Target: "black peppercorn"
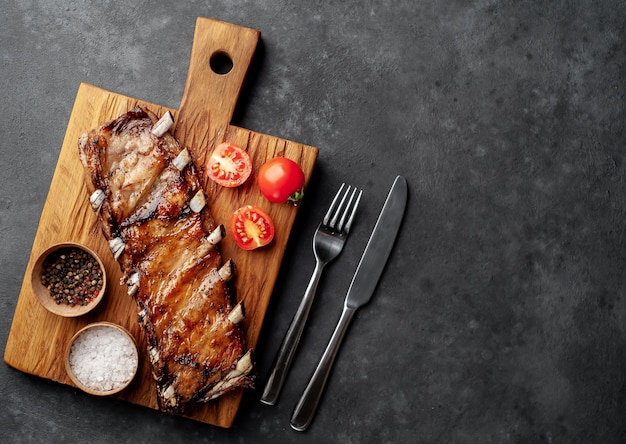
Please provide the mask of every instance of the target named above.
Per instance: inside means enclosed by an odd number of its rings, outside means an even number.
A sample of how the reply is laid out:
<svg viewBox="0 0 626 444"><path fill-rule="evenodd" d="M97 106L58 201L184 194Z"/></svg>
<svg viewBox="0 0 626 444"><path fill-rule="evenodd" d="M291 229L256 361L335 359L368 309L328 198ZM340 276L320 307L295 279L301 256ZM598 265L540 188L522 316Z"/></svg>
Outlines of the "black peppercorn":
<svg viewBox="0 0 626 444"><path fill-rule="evenodd" d="M50 253L43 262L41 279L42 283L49 291L51 296L57 304L66 304L71 306L86 305L98 296L102 283L103 276L95 258L88 253L78 248L72 247L65 247Z"/></svg>

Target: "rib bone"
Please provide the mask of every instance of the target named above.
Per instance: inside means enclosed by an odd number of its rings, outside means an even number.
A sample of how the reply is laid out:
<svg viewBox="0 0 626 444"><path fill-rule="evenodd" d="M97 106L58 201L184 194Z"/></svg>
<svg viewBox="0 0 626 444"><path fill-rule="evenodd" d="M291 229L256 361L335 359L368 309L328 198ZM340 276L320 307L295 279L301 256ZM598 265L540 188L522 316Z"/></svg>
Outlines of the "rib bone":
<svg viewBox="0 0 626 444"><path fill-rule="evenodd" d="M158 120L151 131L155 136L160 137L164 134L170 129L174 122L172 114L168 111Z"/></svg>
<svg viewBox="0 0 626 444"><path fill-rule="evenodd" d="M219 396L230 388L237 385L240 381L243 378L251 371L252 367L251 351L249 350L237 363L235 369L232 370L225 376L223 380L214 386L204 399L207 400L213 399Z"/></svg>
<svg viewBox="0 0 626 444"><path fill-rule="evenodd" d="M245 315L244 307L242 302L239 302L228 315L228 319L234 324L238 324L240 322L244 319Z"/></svg>
<svg viewBox="0 0 626 444"><path fill-rule="evenodd" d="M103 190L101 189L97 189L91 194L90 199L90 203L94 211L98 211L101 207L105 199L105 194Z"/></svg>
<svg viewBox="0 0 626 444"><path fill-rule="evenodd" d="M125 248L125 245L123 240L119 237L115 237L109 241L109 247L111 251L114 256L115 260L118 260L120 257Z"/></svg>
<svg viewBox="0 0 626 444"><path fill-rule="evenodd" d="M135 271L129 276L127 280L128 290L128 295L133 296L136 294L139 288L139 272Z"/></svg>
<svg viewBox="0 0 626 444"><path fill-rule="evenodd" d="M191 161L192 160L188 149L186 148L180 152L177 157L173 160L173 164L178 170L182 171Z"/></svg>
<svg viewBox="0 0 626 444"><path fill-rule="evenodd" d="M214 231L209 234L206 239L209 244L214 246L216 245L224 238L225 234L225 228L221 223Z"/></svg>
<svg viewBox="0 0 626 444"><path fill-rule="evenodd" d="M199 190L193 197L190 201L189 204L190 209L195 212L198 213L205 207L206 203L206 202L203 190Z"/></svg>
<svg viewBox="0 0 626 444"><path fill-rule="evenodd" d="M233 259L229 259L219 270L218 272L220 276L221 279L226 282L229 281L234 273L234 264L232 260Z"/></svg>

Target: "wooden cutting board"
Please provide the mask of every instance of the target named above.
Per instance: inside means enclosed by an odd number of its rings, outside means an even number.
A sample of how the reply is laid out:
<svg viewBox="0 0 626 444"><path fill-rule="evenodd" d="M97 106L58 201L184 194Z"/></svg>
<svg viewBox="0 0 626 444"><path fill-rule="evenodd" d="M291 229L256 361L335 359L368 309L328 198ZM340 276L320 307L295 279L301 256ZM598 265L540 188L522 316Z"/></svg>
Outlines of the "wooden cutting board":
<svg viewBox="0 0 626 444"><path fill-rule="evenodd" d="M132 333L140 346L141 360L139 373L129 388L114 397L157 410L155 388L145 347L145 339L138 325L135 305L122 286L118 285L121 274L97 225L96 217L89 204L77 144L80 134L120 115L138 105L145 106L160 116L169 109L151 103L110 92L88 84L80 84L48 195L45 202L17 303L4 357L7 364L21 371L72 386L72 382L64 370L64 356L68 342L75 332L89 323L104 320L120 324ZM211 183L206 188L212 213L217 222L227 226L232 212L244 204L254 204L266 209L276 224L275 240L266 248L250 251L238 250L228 235L221 245L224 260L232 257L238 270L233 283L235 298L244 302L247 311L244 325L248 347L255 348L298 208L269 203L260 193L256 184L256 171L266 160L278 156L290 157L303 168L307 184L311 176L318 153L317 148L254 132L230 125L235 105L260 36L259 31L205 18L197 18L195 33L188 76L180 110L169 110L175 117L174 133L182 145L190 147L197 167L202 168L206 157L219 142L230 141L248 150L255 168L247 183L236 189L223 188ZM66 241L80 242L94 249L104 261L109 276L107 293L99 306L92 313L79 318L63 318L47 312L36 300L30 282L30 274L37 256L50 245ZM238 390L186 413L189 418L223 427L232 425L244 391ZM232 69L226 74L212 68L219 61L232 62Z"/></svg>

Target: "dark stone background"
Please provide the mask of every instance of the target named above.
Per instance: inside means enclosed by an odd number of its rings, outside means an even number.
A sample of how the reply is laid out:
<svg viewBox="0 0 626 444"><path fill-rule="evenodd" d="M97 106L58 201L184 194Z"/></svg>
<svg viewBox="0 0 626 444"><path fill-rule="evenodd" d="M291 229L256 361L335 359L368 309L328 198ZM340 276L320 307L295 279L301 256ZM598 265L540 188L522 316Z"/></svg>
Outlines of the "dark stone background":
<svg viewBox="0 0 626 444"><path fill-rule="evenodd" d="M83 442L92 435L90 442L282 442L392 443L423 442L513 443L518 442L609 443L626 441L626 303L624 284L626 217L624 121L626 5L623 1L484 0L480 1L192 1L170 2L0 0L1 120L0 131L0 335L6 341L33 239L79 84L84 81L118 93L177 108L184 89L196 16L206 16L261 30L261 42L233 121L237 126L320 147L319 162L299 216L257 349L258 368L262 382L313 270L311 236L334 191L343 180L365 188L364 200L353 233L340 259L326 270L302 343L278 405L271 408L258 402L259 392L247 391L233 428L225 430L110 399L99 399L0 365L0 434L5 442ZM342 348L314 423L304 435L290 429L289 416L338 319L346 289L395 174L407 177L411 196L402 231L371 303L356 315Z"/></svg>

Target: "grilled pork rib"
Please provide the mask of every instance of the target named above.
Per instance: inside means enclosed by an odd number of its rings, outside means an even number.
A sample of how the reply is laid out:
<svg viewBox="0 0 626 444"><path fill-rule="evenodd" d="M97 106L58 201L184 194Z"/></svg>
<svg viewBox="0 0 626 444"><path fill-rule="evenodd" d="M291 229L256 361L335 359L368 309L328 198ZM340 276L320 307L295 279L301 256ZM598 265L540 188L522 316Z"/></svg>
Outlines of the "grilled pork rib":
<svg viewBox="0 0 626 444"><path fill-rule="evenodd" d="M187 150L182 148L170 133L163 130L161 121L149 110L138 107L116 119L82 135L79 141L79 154L86 173L86 183L92 206L98 213L104 235L123 273L122 283L126 284L137 305L139 322L144 332L156 382L158 403L161 410L176 413L183 412L190 403L209 400L237 387L252 387L252 352L245 349L243 334L239 323L243 317L243 306L232 306L227 283L233 271L232 263L228 260L223 266L218 244L224 234L223 226L217 225L210 215L196 169Z"/></svg>

